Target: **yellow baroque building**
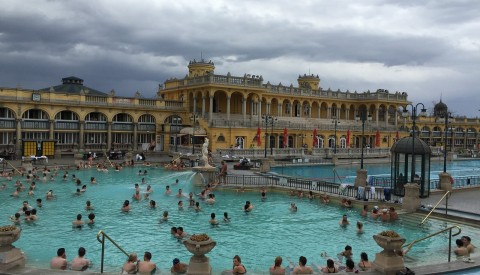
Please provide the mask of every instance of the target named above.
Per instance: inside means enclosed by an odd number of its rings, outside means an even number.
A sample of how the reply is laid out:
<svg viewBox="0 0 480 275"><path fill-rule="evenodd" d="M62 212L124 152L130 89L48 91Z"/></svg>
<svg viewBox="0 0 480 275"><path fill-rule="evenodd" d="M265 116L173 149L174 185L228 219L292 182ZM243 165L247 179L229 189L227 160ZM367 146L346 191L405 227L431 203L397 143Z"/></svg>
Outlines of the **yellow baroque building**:
<svg viewBox="0 0 480 275"><path fill-rule="evenodd" d="M266 83L262 76L246 74L242 76L216 75L213 61L193 60L188 64L188 73L184 78L170 78L160 87L156 98L145 98L138 92L132 97L117 97L114 90L106 93L85 86L82 79L75 77L64 77L60 85L34 90L11 88L0 88L0 157L37 156L61 157L79 152L95 152L119 157L128 152L153 151L169 153L199 154L206 137L210 140L209 150L220 155L234 152L250 156L287 156L309 154L330 158L333 153L340 157L359 157L359 148L363 147L385 154L396 139L412 134L412 119L410 115L402 116L404 108L410 103L405 92L392 92L382 89L372 92L356 92L322 89L319 76L311 75L298 76L298 86ZM479 118L451 117L446 125L443 117L449 110L443 102L439 102L429 116L416 118L415 134L433 147L443 146L446 140L448 150L472 154L478 150L480 123Z"/></svg>
<svg viewBox="0 0 480 275"><path fill-rule="evenodd" d="M389 148L396 139L409 134L408 130L412 121L401 116L403 107L410 103L407 99L407 94L398 92L391 93L387 90L380 89L374 92L344 92L321 89L320 78L314 75L298 76L298 87L264 83L262 76L246 74L242 76L222 75L215 74L214 62L202 60L192 60L188 66L188 74L182 79L173 78L166 81L159 94L163 99L184 101L186 110L195 118L199 128L204 129L211 142L211 151L228 152L230 148L256 148L261 151L262 147L269 154L278 155L290 148L303 148L315 155L324 155L332 152L331 148L336 148L335 153L352 156L352 148L361 148L362 126L364 127L364 146L368 148ZM364 125L357 118L369 116Z"/></svg>

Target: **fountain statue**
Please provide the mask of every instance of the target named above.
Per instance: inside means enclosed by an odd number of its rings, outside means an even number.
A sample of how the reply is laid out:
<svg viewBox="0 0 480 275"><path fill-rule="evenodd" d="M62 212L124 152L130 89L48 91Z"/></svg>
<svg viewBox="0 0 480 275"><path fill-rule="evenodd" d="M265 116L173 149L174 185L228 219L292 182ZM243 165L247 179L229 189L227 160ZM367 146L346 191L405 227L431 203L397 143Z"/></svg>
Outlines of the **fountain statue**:
<svg viewBox="0 0 480 275"><path fill-rule="evenodd" d="M211 168L212 167L209 163L208 158L208 153L209 139L207 138L205 138L205 140L203 144L202 151L202 159L204 163L204 165L203 167Z"/></svg>
<svg viewBox="0 0 480 275"><path fill-rule="evenodd" d="M193 171L197 172L194 176L192 180L194 184L199 186L203 186L211 182L215 182L217 179L216 172L218 172L218 168L214 167L210 165L208 160L209 158L209 153L208 149L209 143L209 139L207 138L206 137L202 147L202 156L203 166L199 166L195 167L192 168Z"/></svg>

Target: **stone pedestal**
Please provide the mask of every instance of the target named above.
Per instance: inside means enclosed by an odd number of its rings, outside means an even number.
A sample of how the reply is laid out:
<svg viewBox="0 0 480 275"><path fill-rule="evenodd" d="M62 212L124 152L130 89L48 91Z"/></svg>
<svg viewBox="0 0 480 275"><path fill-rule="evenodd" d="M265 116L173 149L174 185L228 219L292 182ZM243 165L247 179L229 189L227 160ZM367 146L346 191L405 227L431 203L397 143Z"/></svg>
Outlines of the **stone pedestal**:
<svg viewBox="0 0 480 275"><path fill-rule="evenodd" d="M332 160L332 162L335 166L338 162L338 158L337 155L333 155Z"/></svg>
<svg viewBox="0 0 480 275"><path fill-rule="evenodd" d="M15 268L20 268L25 267L26 259L24 255L19 248L12 248L11 250L3 252L0 252L0 271L6 271Z"/></svg>
<svg viewBox="0 0 480 275"><path fill-rule="evenodd" d="M358 169L354 185L356 187L361 187L359 186L365 187L367 184L367 170L363 169Z"/></svg>
<svg viewBox="0 0 480 275"><path fill-rule="evenodd" d="M128 162L132 162L131 161L133 157L133 155L132 151L127 151L124 158L124 161Z"/></svg>
<svg viewBox="0 0 480 275"><path fill-rule="evenodd" d="M0 271L6 271L18 267L24 267L25 265L26 259L24 255L20 249L14 247L12 244L20 238L21 229L19 228L11 227L15 230L7 231L0 231Z"/></svg>
<svg viewBox="0 0 480 275"><path fill-rule="evenodd" d="M394 250L400 250L401 252L402 246L406 240L400 237L396 238L392 238L384 236L378 234L373 236L378 245L383 248L383 251L375 254L375 260L373 261L373 265L374 269L388 275L394 275L398 271L404 269L404 264L403 257L396 254Z"/></svg>
<svg viewBox="0 0 480 275"><path fill-rule="evenodd" d="M193 236L184 241L184 244L188 251L195 255L191 257L187 270L187 274L192 275L208 275L212 274L212 269L210 265L209 258L204 255L209 252L216 246L216 242L207 236L208 240L199 241L195 241L190 238L195 238L195 235L191 235ZM205 234L201 235L206 236Z"/></svg>
<svg viewBox="0 0 480 275"><path fill-rule="evenodd" d="M261 173L265 173L270 172L272 161L271 159L267 158L263 159L261 161L260 171Z"/></svg>
<svg viewBox="0 0 480 275"><path fill-rule="evenodd" d="M449 173L443 173L443 172L439 174L439 178L440 180L439 185L440 183L440 189L447 191L452 191L452 187L451 176Z"/></svg>
<svg viewBox="0 0 480 275"><path fill-rule="evenodd" d="M219 181L218 180L216 176L216 173L219 169L215 167L202 167L198 166L192 168L192 171L196 172L192 178L192 182L197 186L204 186L209 183L215 182Z"/></svg>
<svg viewBox="0 0 480 275"><path fill-rule="evenodd" d="M408 183L404 186L405 190L405 195L403 200L402 209L406 210L408 214L414 212L420 207L421 203L419 195L419 190L420 188L418 184L414 183Z"/></svg>

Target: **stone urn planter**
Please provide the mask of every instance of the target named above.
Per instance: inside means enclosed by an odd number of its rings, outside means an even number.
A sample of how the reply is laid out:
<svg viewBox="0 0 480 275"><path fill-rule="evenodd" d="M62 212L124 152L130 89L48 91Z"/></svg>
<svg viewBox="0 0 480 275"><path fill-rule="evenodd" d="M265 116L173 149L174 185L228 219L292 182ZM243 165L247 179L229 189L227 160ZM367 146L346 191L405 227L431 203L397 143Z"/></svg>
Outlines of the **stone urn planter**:
<svg viewBox="0 0 480 275"><path fill-rule="evenodd" d="M211 274L211 267L209 263L209 258L204 255L208 253L216 246L216 242L212 239L206 234L199 234L197 235L193 235L186 239L183 243L187 250L193 254L194 256L191 257L187 271L187 274L195 274L200 275L207 274Z"/></svg>
<svg viewBox="0 0 480 275"><path fill-rule="evenodd" d="M373 236L374 241L384 250L376 254L375 259L373 263L374 268L379 271L385 274L396 274L396 272L404 268L404 264L403 257L396 254L395 251L401 251L402 247L406 240L406 239L401 237L400 235L393 231L384 231L380 233Z"/></svg>
<svg viewBox="0 0 480 275"><path fill-rule="evenodd" d="M396 250L397 251L401 251L401 249L406 240L406 239L399 236L396 232L392 231L384 231L380 233L373 236L374 239L377 244L384 249L381 253L385 254L386 255L394 255Z"/></svg>
<svg viewBox="0 0 480 275"><path fill-rule="evenodd" d="M26 260L24 255L21 250L11 245L20 238L21 233L21 229L15 226L10 225L8 226L1 226L0 229L0 271L8 270L17 267L24 267Z"/></svg>
<svg viewBox="0 0 480 275"><path fill-rule="evenodd" d="M0 229L0 252L2 252L9 251L15 247L11 244L13 243L19 239L21 234L21 229L15 226L1 226Z"/></svg>

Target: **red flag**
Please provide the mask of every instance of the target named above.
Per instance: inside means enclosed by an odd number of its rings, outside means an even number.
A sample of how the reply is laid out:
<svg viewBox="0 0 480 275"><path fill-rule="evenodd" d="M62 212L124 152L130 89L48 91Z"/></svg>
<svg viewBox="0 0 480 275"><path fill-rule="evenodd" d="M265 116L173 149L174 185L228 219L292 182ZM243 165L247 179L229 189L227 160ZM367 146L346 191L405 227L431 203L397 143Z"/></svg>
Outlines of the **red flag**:
<svg viewBox="0 0 480 275"><path fill-rule="evenodd" d="M314 148L318 146L317 130L316 127L313 131L313 146Z"/></svg>
<svg viewBox="0 0 480 275"><path fill-rule="evenodd" d="M349 128L347 131L346 143L346 147L349 148L350 146L350 136L351 134Z"/></svg>
<svg viewBox="0 0 480 275"><path fill-rule="evenodd" d="M257 146L261 146L261 130L258 126L257 131L256 139L257 141ZM266 143L266 140L265 141Z"/></svg>
<svg viewBox="0 0 480 275"><path fill-rule="evenodd" d="M400 132L396 131L396 138L395 136L397 142L399 139L399 133Z"/></svg>
<svg viewBox="0 0 480 275"><path fill-rule="evenodd" d="M377 128L375 139L375 147L379 147L380 145L380 134Z"/></svg>
<svg viewBox="0 0 480 275"><path fill-rule="evenodd" d="M287 128L284 128L283 139L284 137L283 142L283 147L286 148L288 143L288 135L287 135L288 133Z"/></svg>

